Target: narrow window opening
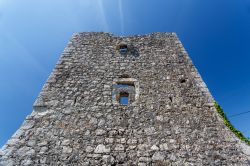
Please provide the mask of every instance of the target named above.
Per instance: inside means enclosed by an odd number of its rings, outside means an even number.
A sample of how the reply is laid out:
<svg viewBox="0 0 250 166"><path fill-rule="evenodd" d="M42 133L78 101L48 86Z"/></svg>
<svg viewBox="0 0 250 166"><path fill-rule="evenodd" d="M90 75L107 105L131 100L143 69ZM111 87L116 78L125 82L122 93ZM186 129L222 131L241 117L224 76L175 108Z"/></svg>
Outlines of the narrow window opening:
<svg viewBox="0 0 250 166"><path fill-rule="evenodd" d="M126 54L128 50L128 48L126 44L123 44L119 46L119 52L122 54Z"/></svg>
<svg viewBox="0 0 250 166"><path fill-rule="evenodd" d="M136 91L138 87L138 85L135 79L129 78L122 78L118 79L113 82L112 99L112 100L115 105L124 105L122 106L131 105L129 104L133 105L135 104L137 99L138 99L138 92ZM121 74L120 77L131 77L125 73L123 74Z"/></svg>
<svg viewBox="0 0 250 166"><path fill-rule="evenodd" d="M173 100L173 98L171 97L169 97L170 102L174 101Z"/></svg>
<svg viewBox="0 0 250 166"><path fill-rule="evenodd" d="M77 100L77 97L75 97L74 100L73 105L75 105Z"/></svg>
<svg viewBox="0 0 250 166"><path fill-rule="evenodd" d="M181 79L180 82L181 83L185 83L187 81L185 79Z"/></svg>
<svg viewBox="0 0 250 166"><path fill-rule="evenodd" d="M122 93L120 93L120 97L119 101L121 105L128 105L129 101L129 94L124 92Z"/></svg>

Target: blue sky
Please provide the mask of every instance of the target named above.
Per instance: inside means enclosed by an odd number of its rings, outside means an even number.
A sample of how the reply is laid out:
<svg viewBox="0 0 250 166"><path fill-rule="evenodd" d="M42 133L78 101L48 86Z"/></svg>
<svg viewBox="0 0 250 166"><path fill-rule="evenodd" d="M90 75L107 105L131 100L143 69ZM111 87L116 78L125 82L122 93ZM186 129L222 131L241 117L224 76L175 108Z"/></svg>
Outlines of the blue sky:
<svg viewBox="0 0 250 166"><path fill-rule="evenodd" d="M102 31L111 32L117 35L124 35L143 34L153 32L176 32L178 35L214 97L224 109L227 115L231 115L243 112L250 111L250 0L146 0L52 0L24 0L20 1L16 0L0 0L0 148L19 127L26 116L32 112L32 105L57 61L61 53L74 32L93 31ZM230 118L231 122L247 136L250 137L250 113Z"/></svg>

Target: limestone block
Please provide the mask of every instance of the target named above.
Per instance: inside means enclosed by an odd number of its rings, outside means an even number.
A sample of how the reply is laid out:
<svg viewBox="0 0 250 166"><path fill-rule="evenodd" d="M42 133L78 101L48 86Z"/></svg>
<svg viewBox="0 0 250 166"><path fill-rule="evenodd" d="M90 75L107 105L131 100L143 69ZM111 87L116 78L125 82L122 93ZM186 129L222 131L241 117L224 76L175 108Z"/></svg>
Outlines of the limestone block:
<svg viewBox="0 0 250 166"><path fill-rule="evenodd" d="M101 144L96 147L94 152L97 153L109 153L110 152L110 148L106 148L106 146L102 144Z"/></svg>

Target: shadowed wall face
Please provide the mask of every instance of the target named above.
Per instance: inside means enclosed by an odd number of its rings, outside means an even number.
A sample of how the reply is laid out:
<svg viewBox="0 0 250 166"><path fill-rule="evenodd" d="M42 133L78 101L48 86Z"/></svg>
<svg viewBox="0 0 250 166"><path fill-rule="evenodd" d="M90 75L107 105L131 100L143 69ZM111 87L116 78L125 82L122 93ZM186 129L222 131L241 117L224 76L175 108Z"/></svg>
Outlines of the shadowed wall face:
<svg viewBox="0 0 250 166"><path fill-rule="evenodd" d="M142 164L146 165L155 164L195 164L199 165L214 164L222 165L238 163L247 164L246 156L237 147L237 142L232 134L218 117L213 105L213 100L206 86L199 75L177 37L174 33L155 33L142 36L118 37L103 33L76 33L64 51L59 61L34 104L34 112L26 120L20 129L5 146L0 162L20 165L37 164L78 164L87 165L120 164Z"/></svg>

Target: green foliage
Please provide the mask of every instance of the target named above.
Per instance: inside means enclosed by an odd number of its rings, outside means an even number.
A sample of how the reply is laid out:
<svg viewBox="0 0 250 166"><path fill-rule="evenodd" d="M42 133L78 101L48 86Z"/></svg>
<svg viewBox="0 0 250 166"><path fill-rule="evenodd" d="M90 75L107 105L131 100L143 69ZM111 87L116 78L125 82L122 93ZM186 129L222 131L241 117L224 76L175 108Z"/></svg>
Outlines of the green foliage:
<svg viewBox="0 0 250 166"><path fill-rule="evenodd" d="M238 138L245 142L249 145L250 145L250 139L246 137L238 130L234 127L228 119L223 110L217 102L214 102L215 107L217 111L221 116L222 117L225 124Z"/></svg>

